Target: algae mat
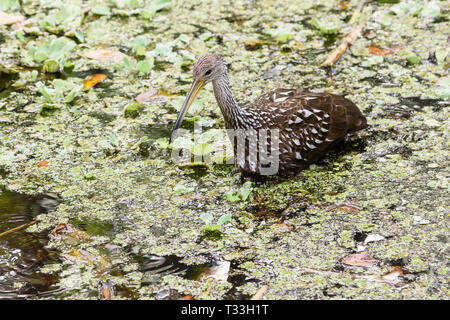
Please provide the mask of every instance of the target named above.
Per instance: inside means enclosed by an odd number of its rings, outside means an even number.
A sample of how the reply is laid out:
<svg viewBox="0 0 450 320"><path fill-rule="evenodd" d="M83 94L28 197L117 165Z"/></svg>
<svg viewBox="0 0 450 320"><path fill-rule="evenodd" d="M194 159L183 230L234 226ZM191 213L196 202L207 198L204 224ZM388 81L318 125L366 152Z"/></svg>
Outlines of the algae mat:
<svg viewBox="0 0 450 320"><path fill-rule="evenodd" d="M57 278L55 295L34 298L129 299L230 299L250 297L265 287L264 299L448 299L448 150L449 146L448 1L368 1L360 15L369 19L362 33L333 69L331 76L319 66L352 28L350 21L359 1L169 1L113 0L100 3L96 1L0 1L0 185L13 192L32 195L47 193L59 195L57 208L35 217L39 222L26 231L50 236L45 248L59 256L41 265L39 272ZM278 86L325 90L344 95L356 103L367 117L371 127L351 137L348 142L296 178L243 184L231 165L177 167L170 159L168 140L173 121L192 80L191 69L194 59L205 52L219 52L229 64L231 83L236 99L242 104ZM211 89L204 91L187 116L186 128L192 128L194 122L219 130L224 124ZM16 287L24 286L18 278Z"/></svg>

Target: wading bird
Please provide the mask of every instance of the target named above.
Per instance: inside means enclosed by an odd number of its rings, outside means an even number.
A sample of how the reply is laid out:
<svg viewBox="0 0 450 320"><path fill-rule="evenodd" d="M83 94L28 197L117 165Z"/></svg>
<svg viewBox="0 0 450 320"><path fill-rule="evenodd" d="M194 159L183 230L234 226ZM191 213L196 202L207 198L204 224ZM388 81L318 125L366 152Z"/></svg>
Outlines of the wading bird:
<svg viewBox="0 0 450 320"><path fill-rule="evenodd" d="M205 54L195 62L193 72L194 80L175 123L170 140L174 137L175 131L179 128L188 109L201 90L207 83L212 82L215 97L223 115L228 134L234 147L235 164L242 172L252 174L277 174L283 176L293 176L320 158L349 133L366 128L367 122L365 117L354 103L341 96L327 93L319 93L295 89L279 89L263 94L247 105L240 108L233 97L229 83L227 66L223 58L217 54ZM243 151L239 154L239 145L233 141L243 135L247 136L242 148ZM272 165L276 163L275 169L264 173L264 169ZM276 149L272 148L277 139ZM268 134L261 135L261 131Z"/></svg>

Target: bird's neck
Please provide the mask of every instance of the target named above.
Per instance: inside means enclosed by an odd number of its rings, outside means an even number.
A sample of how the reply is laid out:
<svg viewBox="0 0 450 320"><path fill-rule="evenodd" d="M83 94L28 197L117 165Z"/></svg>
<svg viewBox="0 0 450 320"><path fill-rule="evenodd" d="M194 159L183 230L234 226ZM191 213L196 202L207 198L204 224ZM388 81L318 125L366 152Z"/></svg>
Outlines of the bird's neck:
<svg viewBox="0 0 450 320"><path fill-rule="evenodd" d="M243 123L243 119L241 111L237 103L233 97L231 89L229 83L228 74L224 72L224 75L216 80L212 81L215 96L218 104L220 108L225 120L225 124L227 129L236 129L241 128Z"/></svg>

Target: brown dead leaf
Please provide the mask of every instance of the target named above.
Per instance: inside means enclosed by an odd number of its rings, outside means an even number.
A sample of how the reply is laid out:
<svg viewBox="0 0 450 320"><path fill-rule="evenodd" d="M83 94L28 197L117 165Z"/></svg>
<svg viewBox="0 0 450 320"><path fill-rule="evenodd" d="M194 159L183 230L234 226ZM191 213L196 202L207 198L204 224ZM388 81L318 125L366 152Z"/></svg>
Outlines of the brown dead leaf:
<svg viewBox="0 0 450 320"><path fill-rule="evenodd" d="M225 261L216 261L214 265L213 266L205 267L195 280L199 281L203 281L208 278L213 278L220 281L225 282L227 281L229 275L230 267L231 263L228 261L223 260Z"/></svg>
<svg viewBox="0 0 450 320"><path fill-rule="evenodd" d="M26 26L30 26L30 27L35 24L36 24L36 20L32 18L28 19L17 23L15 23L10 27L14 30L21 30Z"/></svg>
<svg viewBox="0 0 450 320"><path fill-rule="evenodd" d="M243 43L245 47L246 50L253 50L257 49L261 47L263 43L261 40L257 39L253 40L244 40Z"/></svg>
<svg viewBox="0 0 450 320"><path fill-rule="evenodd" d="M11 15L0 11L0 24L8 25L13 24L20 22L23 22L25 19L25 17L21 15Z"/></svg>
<svg viewBox="0 0 450 320"><path fill-rule="evenodd" d="M347 10L350 4L350 1L340 1L338 4L338 5L341 11L342 10Z"/></svg>
<svg viewBox="0 0 450 320"><path fill-rule="evenodd" d="M289 232L293 230L292 226L289 225L282 221L281 221L277 223L278 229L277 231L282 233L287 232Z"/></svg>
<svg viewBox="0 0 450 320"><path fill-rule="evenodd" d="M190 294L188 294L180 298L180 300L194 300L192 295Z"/></svg>
<svg viewBox="0 0 450 320"><path fill-rule="evenodd" d="M104 74L99 73L97 74L93 74L87 77L83 82L83 89L89 89L91 88L100 82L107 78L108 77Z"/></svg>
<svg viewBox="0 0 450 320"><path fill-rule="evenodd" d="M150 91L143 92L139 94L136 98L136 102L140 103L152 100L153 99L157 96L157 90L148 90Z"/></svg>
<svg viewBox="0 0 450 320"><path fill-rule="evenodd" d="M79 240L83 240L90 241L91 237L84 231L75 228L70 225L71 224L65 223L60 223L51 231L50 235L55 238L57 239L61 239L66 236L69 235Z"/></svg>
<svg viewBox="0 0 450 320"><path fill-rule="evenodd" d="M46 167L48 165L49 161L48 160L44 160L40 162L37 164L37 167Z"/></svg>
<svg viewBox="0 0 450 320"><path fill-rule="evenodd" d="M102 282L99 286L101 299L104 300L111 300L112 292L111 284L108 282Z"/></svg>
<svg viewBox="0 0 450 320"><path fill-rule="evenodd" d="M372 44L368 46L369 53L375 55L381 56L393 54L400 50L401 48L400 46L396 46L391 48L385 49L379 47L373 44Z"/></svg>
<svg viewBox="0 0 450 320"><path fill-rule="evenodd" d="M399 280L398 277L404 274L403 270L401 266L394 266L394 268L388 273L382 276L382 279L387 281L391 281L394 282Z"/></svg>
<svg viewBox="0 0 450 320"><path fill-rule="evenodd" d="M335 210L343 212L358 213L360 212L360 208L352 204L342 204L340 205L336 205L332 207L331 206L331 210Z"/></svg>
<svg viewBox="0 0 450 320"><path fill-rule="evenodd" d="M258 289L256 293L249 299L252 300L261 300L266 292L267 292L268 288L268 286L267 285L263 285L262 287Z"/></svg>
<svg viewBox="0 0 450 320"><path fill-rule="evenodd" d="M378 260L375 259L368 254L366 253L355 253L357 254L352 254L343 258L341 262L346 265L355 266L368 267L377 264Z"/></svg>
<svg viewBox="0 0 450 320"><path fill-rule="evenodd" d="M164 114L163 117L164 120L169 122L170 121L174 121L177 117L177 115L173 114Z"/></svg>
<svg viewBox="0 0 450 320"><path fill-rule="evenodd" d="M122 61L124 57L128 56L122 53L123 52L109 50L99 49L100 50L95 50L88 52L84 54L84 57L96 60L105 61Z"/></svg>

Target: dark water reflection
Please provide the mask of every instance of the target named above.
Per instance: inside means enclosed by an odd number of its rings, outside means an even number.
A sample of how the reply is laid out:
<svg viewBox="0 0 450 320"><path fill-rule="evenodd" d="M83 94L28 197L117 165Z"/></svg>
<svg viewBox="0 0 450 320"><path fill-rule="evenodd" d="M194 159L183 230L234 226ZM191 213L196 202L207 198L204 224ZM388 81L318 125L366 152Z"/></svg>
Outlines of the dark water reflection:
<svg viewBox="0 0 450 320"><path fill-rule="evenodd" d="M62 291L55 285L58 276L40 273L39 269L47 264L57 262L57 256L44 248L48 241L47 232L39 234L26 232L24 227L24 229L14 231L6 235L0 236L0 299L24 299L51 298ZM37 215L53 210L57 204L56 196L49 194L31 197L6 190L0 187L0 233L33 221Z"/></svg>

